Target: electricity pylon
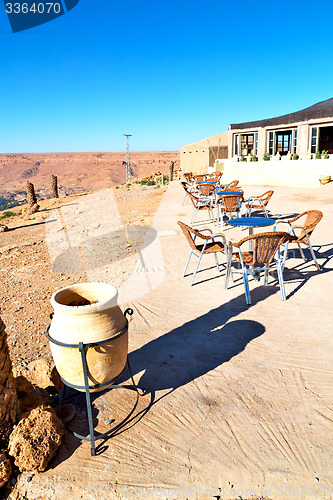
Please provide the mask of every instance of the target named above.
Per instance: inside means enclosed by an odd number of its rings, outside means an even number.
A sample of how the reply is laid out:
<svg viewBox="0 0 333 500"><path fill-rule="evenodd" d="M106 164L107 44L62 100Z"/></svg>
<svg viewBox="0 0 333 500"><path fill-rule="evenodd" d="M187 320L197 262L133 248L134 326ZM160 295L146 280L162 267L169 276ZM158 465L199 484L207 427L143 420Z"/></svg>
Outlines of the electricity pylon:
<svg viewBox="0 0 333 500"><path fill-rule="evenodd" d="M131 135L133 134L124 134L122 135L126 137L126 182L127 184L130 180L132 175L133 175L133 171L130 164L129 142L129 137L133 136Z"/></svg>

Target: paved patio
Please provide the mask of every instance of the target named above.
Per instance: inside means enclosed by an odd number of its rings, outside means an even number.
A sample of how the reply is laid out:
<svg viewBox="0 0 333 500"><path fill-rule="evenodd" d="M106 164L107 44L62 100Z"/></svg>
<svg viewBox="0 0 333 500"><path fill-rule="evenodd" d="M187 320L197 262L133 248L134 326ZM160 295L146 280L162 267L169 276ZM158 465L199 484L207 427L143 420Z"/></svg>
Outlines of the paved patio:
<svg viewBox="0 0 333 500"><path fill-rule="evenodd" d="M285 278L287 301L282 302L276 280L271 276L269 287L250 281L252 305L246 306L243 284L241 278L224 291L224 273L218 275L212 255L203 259L193 287L189 287L190 277L180 278L189 247L177 225L177 220L189 221L193 205L182 206L183 191L176 180L167 189L152 226L158 231L164 262L164 280L148 293L129 304L135 310L130 326L130 360L135 379L140 387L149 390L140 400L136 416L125 428L103 444L102 453L91 459L89 443L81 443L67 433L57 455L46 472L35 476L31 482L26 483L27 474L21 474L19 488L30 500L39 498L110 499L157 497L165 499L244 498L333 498L332 451L332 355L333 221L332 186L310 189L276 188L269 206L272 214L296 214L310 208L322 210L325 216L313 233L312 242L323 270L319 273L312 262L303 263L298 252L286 263ZM104 420L111 418L119 419L131 405L134 396L120 390L97 394L94 400L94 412L99 421L98 431L106 431ZM83 432L80 420L85 418L84 404L71 424ZM241 238L248 234L236 229L226 229L226 237ZM245 187L245 196L263 193L265 188Z"/></svg>

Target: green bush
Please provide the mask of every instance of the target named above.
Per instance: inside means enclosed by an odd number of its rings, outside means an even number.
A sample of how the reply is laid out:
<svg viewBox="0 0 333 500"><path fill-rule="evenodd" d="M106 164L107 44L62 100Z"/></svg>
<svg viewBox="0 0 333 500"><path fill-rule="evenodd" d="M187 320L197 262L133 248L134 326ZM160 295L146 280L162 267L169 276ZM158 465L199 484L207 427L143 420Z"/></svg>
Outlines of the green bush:
<svg viewBox="0 0 333 500"><path fill-rule="evenodd" d="M315 154L315 159L321 159L321 155L320 151L317 151Z"/></svg>
<svg viewBox="0 0 333 500"><path fill-rule="evenodd" d="M163 175L163 182L164 184L169 182L169 176L167 175Z"/></svg>
<svg viewBox="0 0 333 500"><path fill-rule="evenodd" d="M325 159L329 159L329 155L328 150L323 150L321 154L322 154L322 158Z"/></svg>
<svg viewBox="0 0 333 500"><path fill-rule="evenodd" d="M3 219L15 216L16 215L15 213L10 211L6 211L6 213L5 211L1 217L0 215L0 219Z"/></svg>
<svg viewBox="0 0 333 500"><path fill-rule="evenodd" d="M258 161L258 157L256 155L252 155L251 160L253 162L257 162Z"/></svg>
<svg viewBox="0 0 333 500"><path fill-rule="evenodd" d="M247 159L243 154L240 158L240 162L246 162L247 160Z"/></svg>
<svg viewBox="0 0 333 500"><path fill-rule="evenodd" d="M270 161L270 155L267 151L265 154L264 152L263 159L265 161Z"/></svg>
<svg viewBox="0 0 333 500"><path fill-rule="evenodd" d="M153 180L149 180L146 184L148 185L146 186L151 186L156 185L156 182Z"/></svg>
<svg viewBox="0 0 333 500"><path fill-rule="evenodd" d="M299 159L299 155L297 153L293 153L292 156L292 160L298 160Z"/></svg>

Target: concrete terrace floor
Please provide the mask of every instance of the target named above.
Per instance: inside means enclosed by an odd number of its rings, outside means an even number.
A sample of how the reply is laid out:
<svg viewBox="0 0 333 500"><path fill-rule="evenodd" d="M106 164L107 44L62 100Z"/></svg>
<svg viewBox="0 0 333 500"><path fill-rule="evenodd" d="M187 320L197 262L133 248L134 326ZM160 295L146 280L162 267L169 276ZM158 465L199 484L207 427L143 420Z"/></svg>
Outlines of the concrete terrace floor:
<svg viewBox="0 0 333 500"><path fill-rule="evenodd" d="M130 359L135 381L149 393L141 398L133 420L102 445L102 453L90 458L90 443L80 441L66 433L63 444L46 472L35 475L32 481L26 482L29 472L21 475L16 490L30 499L100 499L147 498L179 499L288 498L333 498L332 453L332 360L333 222L332 185L312 189L276 188L269 206L272 215L293 215L310 208L322 210L325 216L313 233L312 242L323 270L319 273L311 261L303 263L298 251L286 263L285 280L287 301L283 302L274 275L268 287L250 280L252 306L246 306L243 283L240 277L224 291L224 271L218 275L213 256L206 256L202 261L194 286L190 287L190 277L180 277L189 248L176 223L178 219L188 223L192 209L190 203L182 207L183 191L176 180L169 187L155 216L153 227L158 231L164 264L165 279L158 286L129 304L135 310L130 325ZM104 420L111 418L119 419L133 404L133 393L119 390L100 393L93 397L96 429L106 431ZM85 413L83 400L78 405L77 415L71 424L74 429L84 432L83 424ZM240 239L249 233L227 228L225 236ZM245 197L264 192L264 187L245 187ZM203 221L201 213L196 227L210 227L217 233L219 229ZM163 265L159 264L152 272L163 273Z"/></svg>

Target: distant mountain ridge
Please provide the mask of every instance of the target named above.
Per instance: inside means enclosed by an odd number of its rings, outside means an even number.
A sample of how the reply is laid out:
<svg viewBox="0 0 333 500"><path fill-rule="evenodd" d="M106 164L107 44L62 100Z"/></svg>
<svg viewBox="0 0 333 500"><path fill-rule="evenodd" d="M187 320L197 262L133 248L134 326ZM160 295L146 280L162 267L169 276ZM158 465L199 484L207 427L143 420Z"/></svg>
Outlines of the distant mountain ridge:
<svg viewBox="0 0 333 500"><path fill-rule="evenodd" d="M32 182L37 190L49 189L51 173L58 176L58 183L72 191L92 190L110 187L124 183L126 179L126 169L124 164L126 157L124 152L109 153L99 152L92 153L44 153L0 154L0 195L12 192L25 190L26 180ZM175 162L175 167L179 169L179 151L157 151L155 152L131 152L130 157L131 163L135 176L144 177L155 171L160 171L164 173L168 173L171 161Z"/></svg>

